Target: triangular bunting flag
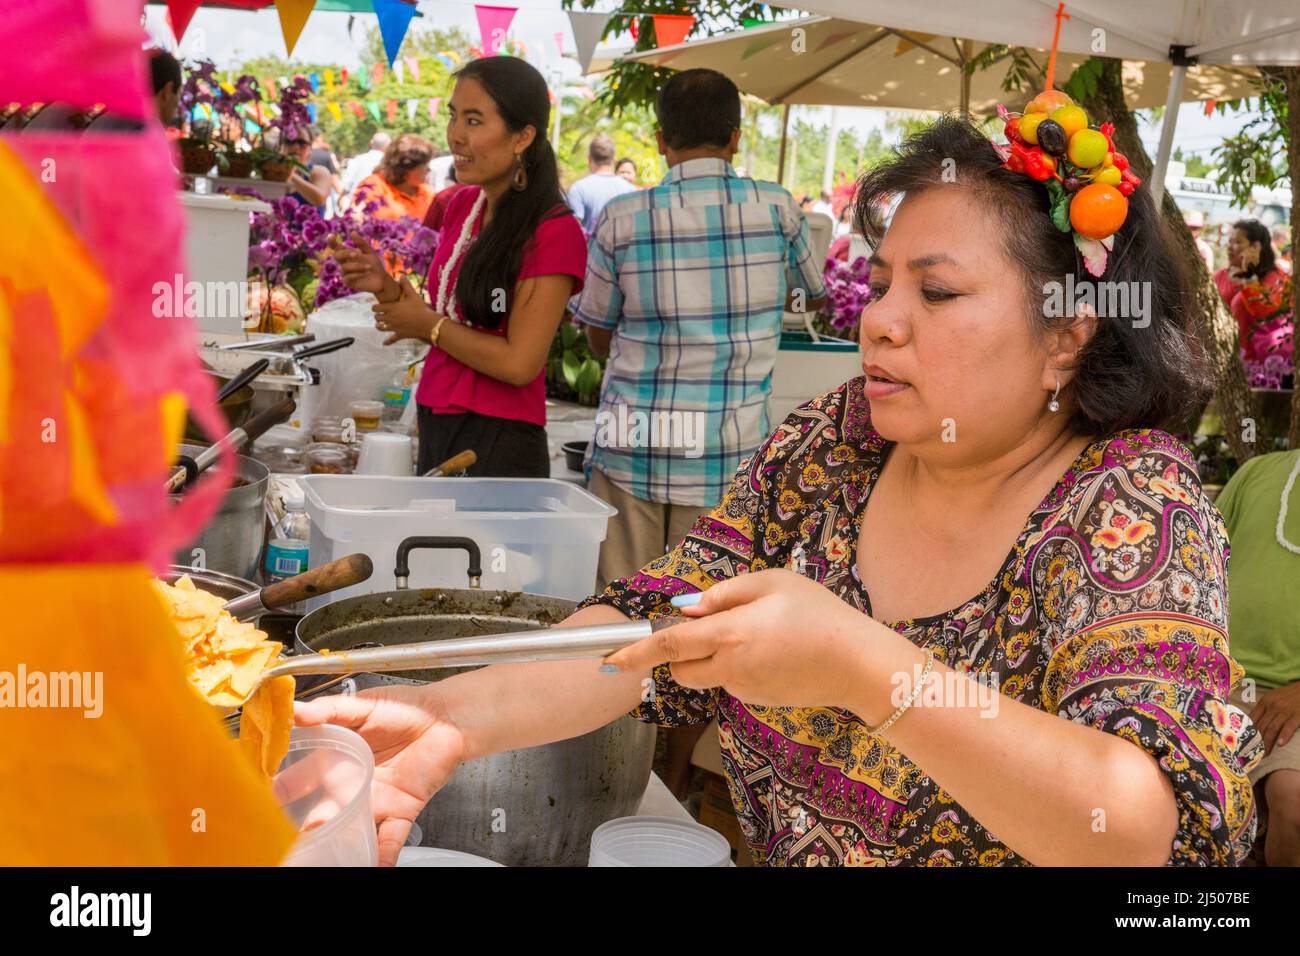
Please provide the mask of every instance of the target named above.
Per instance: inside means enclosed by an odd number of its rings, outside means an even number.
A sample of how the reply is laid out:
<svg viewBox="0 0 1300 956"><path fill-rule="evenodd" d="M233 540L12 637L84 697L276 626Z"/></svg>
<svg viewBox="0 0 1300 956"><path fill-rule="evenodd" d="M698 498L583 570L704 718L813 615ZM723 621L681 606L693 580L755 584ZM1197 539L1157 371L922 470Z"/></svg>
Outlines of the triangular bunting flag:
<svg viewBox="0 0 1300 956"><path fill-rule="evenodd" d="M418 59L414 56L404 56L404 61L415 82L420 82L420 71Z"/></svg>
<svg viewBox="0 0 1300 956"><path fill-rule="evenodd" d="M404 83L405 79L405 68L404 61L399 58L393 62L392 67L396 81L399 85Z"/></svg>
<svg viewBox="0 0 1300 956"><path fill-rule="evenodd" d="M341 109L338 103L331 101L327 103L327 107L330 113L336 122L341 122L342 118L342 114Z"/></svg>
<svg viewBox="0 0 1300 956"><path fill-rule="evenodd" d="M674 46L685 41L687 36L694 25L695 19L693 15L671 15L655 14L653 18L656 35L656 42L658 47Z"/></svg>
<svg viewBox="0 0 1300 956"><path fill-rule="evenodd" d="M428 107L431 120L437 121L438 116L438 110L440 102L440 98L430 98L428 101Z"/></svg>
<svg viewBox="0 0 1300 956"><path fill-rule="evenodd" d="M196 11L200 4L200 0L167 0L167 7L173 31L178 47Z"/></svg>
<svg viewBox="0 0 1300 956"><path fill-rule="evenodd" d="M359 120L364 119L364 110L360 103L356 101L349 101L347 105L353 113Z"/></svg>
<svg viewBox="0 0 1300 956"><path fill-rule="evenodd" d="M374 100L368 100L366 103L366 107L376 122L381 122L381 117L380 108L378 102Z"/></svg>
<svg viewBox="0 0 1300 956"><path fill-rule="evenodd" d="M376 62L372 68L373 85L379 85L383 79L384 68L382 63Z"/></svg>
<svg viewBox="0 0 1300 956"><path fill-rule="evenodd" d="M392 66L407 32L411 21L416 12L416 4L407 0L371 0L374 11L378 19L384 47L389 65Z"/></svg>
<svg viewBox="0 0 1300 956"><path fill-rule="evenodd" d="M577 58L583 72L585 74L591 62L594 52L602 37L610 18L610 14L600 13L568 11L570 23L574 35Z"/></svg>
<svg viewBox="0 0 1300 956"><path fill-rule="evenodd" d="M406 105L408 118L408 122L414 122L415 116L418 109L419 101L415 98L406 100Z"/></svg>
<svg viewBox="0 0 1300 956"><path fill-rule="evenodd" d="M349 77L349 70L345 67L340 69L340 82L345 85L347 84Z"/></svg>
<svg viewBox="0 0 1300 956"><path fill-rule="evenodd" d="M291 56L304 26L315 5L316 0L274 0L279 15L288 56Z"/></svg>
<svg viewBox="0 0 1300 956"><path fill-rule="evenodd" d="M308 78L314 95L319 92L320 80L320 75L316 72L312 72Z"/></svg>
<svg viewBox="0 0 1300 956"><path fill-rule="evenodd" d="M554 34L554 40L558 55L562 57L564 56L564 40L565 36L563 31L556 31Z"/></svg>
<svg viewBox="0 0 1300 956"><path fill-rule="evenodd" d="M306 107L308 111L310 122L314 125L317 121L317 106L313 103L308 103Z"/></svg>
<svg viewBox="0 0 1300 956"><path fill-rule="evenodd" d="M1212 98L1205 101L1204 108L1204 113L1208 118L1214 111L1217 104L1217 100Z"/></svg>
<svg viewBox="0 0 1300 956"><path fill-rule="evenodd" d="M396 121L397 107L397 100L389 98L386 102L387 121L391 124Z"/></svg>
<svg viewBox="0 0 1300 956"><path fill-rule="evenodd" d="M481 32L481 46L485 56L498 55L504 46L506 35L517 9L513 7L475 4L475 11Z"/></svg>
<svg viewBox="0 0 1300 956"><path fill-rule="evenodd" d="M324 75L327 93L332 94L334 89L334 74L332 70L325 70L323 75Z"/></svg>

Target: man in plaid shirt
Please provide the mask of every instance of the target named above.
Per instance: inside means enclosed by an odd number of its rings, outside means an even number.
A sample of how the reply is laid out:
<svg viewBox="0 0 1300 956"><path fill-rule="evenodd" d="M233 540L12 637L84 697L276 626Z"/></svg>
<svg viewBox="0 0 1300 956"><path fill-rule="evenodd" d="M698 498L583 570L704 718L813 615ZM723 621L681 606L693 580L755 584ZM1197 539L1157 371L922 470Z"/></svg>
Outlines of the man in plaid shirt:
<svg viewBox="0 0 1300 956"><path fill-rule="evenodd" d="M660 556L684 536L697 516L719 502L741 460L755 451L771 430L766 405L779 344L782 310L816 310L825 299L821 262L812 261L807 226L793 197L779 185L739 176L730 163L738 148L741 112L738 89L728 78L712 70L696 69L676 73L661 89L656 102L658 146L670 169L660 185L611 199L598 220L590 242L585 286L575 312L595 353L610 356L602 388L595 441L588 460L590 489L618 509L601 552L598 574L601 587Z"/></svg>

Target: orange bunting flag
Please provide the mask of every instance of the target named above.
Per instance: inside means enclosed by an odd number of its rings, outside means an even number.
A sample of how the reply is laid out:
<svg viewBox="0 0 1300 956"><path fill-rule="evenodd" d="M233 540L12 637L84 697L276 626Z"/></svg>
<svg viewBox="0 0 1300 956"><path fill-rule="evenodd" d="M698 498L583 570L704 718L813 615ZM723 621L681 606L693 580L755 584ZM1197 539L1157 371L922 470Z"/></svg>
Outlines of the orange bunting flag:
<svg viewBox="0 0 1300 956"><path fill-rule="evenodd" d="M685 41L687 36L694 25L695 19L693 15L668 15L658 14L653 16L657 45L663 47L676 45Z"/></svg>
<svg viewBox="0 0 1300 956"><path fill-rule="evenodd" d="M316 0L275 0L275 5L279 15L288 56L292 56L293 51L309 16L314 8Z"/></svg>
<svg viewBox="0 0 1300 956"><path fill-rule="evenodd" d="M395 99L388 99L386 102L386 109L388 122L391 123L395 122L397 113L397 103Z"/></svg>

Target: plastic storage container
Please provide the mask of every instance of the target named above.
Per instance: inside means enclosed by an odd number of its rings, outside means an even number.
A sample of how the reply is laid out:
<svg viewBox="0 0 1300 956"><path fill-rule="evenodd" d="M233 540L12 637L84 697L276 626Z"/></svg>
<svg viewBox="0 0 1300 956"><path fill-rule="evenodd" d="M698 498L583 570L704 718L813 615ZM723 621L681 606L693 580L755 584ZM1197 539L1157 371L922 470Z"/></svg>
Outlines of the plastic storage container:
<svg viewBox="0 0 1300 956"><path fill-rule="evenodd" d="M572 483L548 479L460 478L312 475L301 479L312 524L310 558L313 567L358 551L370 556L376 569L370 581L311 600L309 610L343 598L392 590L396 548L403 539L417 535L466 536L481 548L482 588L520 591L578 600L593 593L599 548L615 509ZM419 550L411 552L409 587L467 587L467 556L463 550Z"/></svg>
<svg viewBox="0 0 1300 956"><path fill-rule="evenodd" d="M273 782L273 792L291 821L303 831L282 866L376 866L378 862L377 835L369 797L374 768L372 750L358 734L339 726L322 726L292 730L288 752Z"/></svg>
<svg viewBox="0 0 1300 956"><path fill-rule="evenodd" d="M730 862L730 845L722 835L708 827L666 817L637 817L619 818L602 824L592 834L589 867L629 867L652 866L679 867L727 867Z"/></svg>

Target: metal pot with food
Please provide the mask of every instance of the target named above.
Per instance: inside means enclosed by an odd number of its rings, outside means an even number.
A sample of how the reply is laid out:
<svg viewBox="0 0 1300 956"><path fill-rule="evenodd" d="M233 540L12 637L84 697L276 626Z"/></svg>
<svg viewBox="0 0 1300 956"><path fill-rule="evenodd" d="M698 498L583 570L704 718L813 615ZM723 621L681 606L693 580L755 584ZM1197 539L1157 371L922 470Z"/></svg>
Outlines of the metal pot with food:
<svg viewBox="0 0 1300 956"><path fill-rule="evenodd" d="M549 628L571 615L576 602L528 593L481 590L480 548L468 538L415 537L399 544L395 570L397 590L345 599L314 610L298 623L296 648L332 670L395 671L425 684L491 662L597 657L640 638L652 626L647 622L591 628ZM591 832L603 822L636 812L649 779L655 743L655 728L625 716L589 734L537 747L504 752L463 764L418 816L413 834L420 844L478 854L508 865L584 865L587 859ZM407 588L408 556L416 548L449 548L467 551L470 588ZM317 673L302 657L283 666L284 672ZM393 658L407 651L411 656L403 663Z"/></svg>

